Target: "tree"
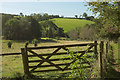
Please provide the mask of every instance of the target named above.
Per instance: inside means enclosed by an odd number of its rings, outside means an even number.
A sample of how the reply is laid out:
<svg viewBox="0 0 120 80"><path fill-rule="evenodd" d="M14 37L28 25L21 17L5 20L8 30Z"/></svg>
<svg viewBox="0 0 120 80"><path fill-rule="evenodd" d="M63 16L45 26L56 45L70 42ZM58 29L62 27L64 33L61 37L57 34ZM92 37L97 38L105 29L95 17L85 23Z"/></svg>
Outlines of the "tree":
<svg viewBox="0 0 120 80"><path fill-rule="evenodd" d="M44 21L45 20L48 20L49 18L48 14L46 12L43 16Z"/></svg>
<svg viewBox="0 0 120 80"><path fill-rule="evenodd" d="M81 18L83 16L81 15L78 17Z"/></svg>
<svg viewBox="0 0 120 80"><path fill-rule="evenodd" d="M48 37L52 38L57 37L61 37L65 36L64 31L62 28L58 28L53 22L48 20L49 21L45 21L40 23L42 27L42 37Z"/></svg>
<svg viewBox="0 0 120 80"><path fill-rule="evenodd" d="M16 19L11 19L7 21L5 25L6 26L5 29L4 36L6 39L15 40L16 40L21 33L20 32L20 21Z"/></svg>
<svg viewBox="0 0 120 80"><path fill-rule="evenodd" d="M61 14L61 18L64 18L63 14L62 16Z"/></svg>
<svg viewBox="0 0 120 80"><path fill-rule="evenodd" d="M90 16L90 20L93 21L94 20L94 16Z"/></svg>
<svg viewBox="0 0 120 80"><path fill-rule="evenodd" d="M37 39L41 37L41 27L37 20L35 20L32 16L29 16L25 17L26 21L30 23L29 26L30 31L31 35L32 40L33 39L36 38Z"/></svg>
<svg viewBox="0 0 120 80"><path fill-rule="evenodd" d="M74 39L79 39L80 37L81 31L81 27L76 27L76 28L68 32L67 33L69 37L69 38Z"/></svg>
<svg viewBox="0 0 120 80"><path fill-rule="evenodd" d="M57 31L57 37L65 37L65 34L63 28L58 28Z"/></svg>
<svg viewBox="0 0 120 80"><path fill-rule="evenodd" d="M83 13L83 17L86 18L87 18L87 13Z"/></svg>
<svg viewBox="0 0 120 80"><path fill-rule="evenodd" d="M37 39L41 37L41 27L37 21L33 18L30 16L27 16L23 17L19 18L21 19L13 18L11 19L6 22L5 27L6 25L5 30L4 36L6 39L15 40L31 40L35 38Z"/></svg>
<svg viewBox="0 0 120 80"><path fill-rule="evenodd" d="M43 18L41 14L37 14L36 13L29 15L32 16L35 20L40 21L42 21Z"/></svg>
<svg viewBox="0 0 120 80"><path fill-rule="evenodd" d="M72 30L68 32L67 31L67 35L68 35L70 39L78 39L78 34L76 30L74 29Z"/></svg>
<svg viewBox="0 0 120 80"><path fill-rule="evenodd" d="M78 18L78 15L75 15L75 18Z"/></svg>
<svg viewBox="0 0 120 80"><path fill-rule="evenodd" d="M90 20L93 21L94 19L94 17L93 16L90 16L86 17L86 20Z"/></svg>
<svg viewBox="0 0 120 80"><path fill-rule="evenodd" d="M88 24L84 26L84 29L83 27L81 31L80 38L81 38L85 40L85 39L88 40L94 40L95 36L95 30L93 26L95 25L88 25Z"/></svg>
<svg viewBox="0 0 120 80"><path fill-rule="evenodd" d="M23 17L24 16L23 13L19 13L21 14L19 15Z"/></svg>
<svg viewBox="0 0 120 80"><path fill-rule="evenodd" d="M8 20L14 17L12 16L14 15L8 14L2 14L2 34L3 36L5 32L5 28L6 26L5 25Z"/></svg>
<svg viewBox="0 0 120 80"><path fill-rule="evenodd" d="M10 40L7 45L8 45L8 48L11 48L12 44L12 42Z"/></svg>
<svg viewBox="0 0 120 80"><path fill-rule="evenodd" d="M101 35L103 37L105 37L109 39L109 40L114 39L118 39L119 36L120 38L120 16L119 18L120 12L120 1L118 2L90 2L88 3L90 7L90 11L91 9L94 14L100 13L99 14L99 16L98 16L101 23L98 23L103 25L102 29L101 27ZM104 34L102 34L103 33L104 31Z"/></svg>

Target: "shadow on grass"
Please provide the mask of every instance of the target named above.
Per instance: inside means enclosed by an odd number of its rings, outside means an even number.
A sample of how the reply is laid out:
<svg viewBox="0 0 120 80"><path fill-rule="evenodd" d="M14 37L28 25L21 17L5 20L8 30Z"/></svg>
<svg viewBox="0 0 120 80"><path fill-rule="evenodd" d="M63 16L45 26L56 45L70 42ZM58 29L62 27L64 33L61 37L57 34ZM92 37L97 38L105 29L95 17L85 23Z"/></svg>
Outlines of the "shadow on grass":
<svg viewBox="0 0 120 80"><path fill-rule="evenodd" d="M120 72L116 71L112 65L110 65L107 70L107 76L105 77L110 78L119 78L120 80Z"/></svg>
<svg viewBox="0 0 120 80"><path fill-rule="evenodd" d="M66 73L59 73L55 75L54 74L50 74L43 76L38 76L34 75L24 76L20 73L19 72L15 73L13 78L5 77L2 78L2 80L120 80L120 75L119 77L120 73L116 71L115 71L113 67L111 66L109 67L107 73L108 71L107 77L104 79L96 78L86 79L82 79L78 77L74 78L70 78L68 77L71 73L70 72Z"/></svg>
<svg viewBox="0 0 120 80"><path fill-rule="evenodd" d="M39 43L52 42L58 42L56 40L50 39L39 39L38 42ZM28 43L32 44L32 40L13 40L18 43L19 43L23 42L21 43L30 42Z"/></svg>
<svg viewBox="0 0 120 80"><path fill-rule="evenodd" d="M120 72L119 72L115 70L115 65L117 64L114 64L115 60L114 61L113 57L110 59L109 60L107 67L108 65L107 69L107 73L106 77L108 78L112 78L118 80L120 80Z"/></svg>
<svg viewBox="0 0 120 80"><path fill-rule="evenodd" d="M41 39L37 42L41 43L50 42L58 42L56 40L50 39Z"/></svg>
<svg viewBox="0 0 120 80"><path fill-rule="evenodd" d="M46 77L44 76L36 76L34 75L24 76L20 73L16 73L13 78L11 78L5 77L1 79L3 80L89 80L87 79L82 79L78 77L74 78L70 78L67 76L70 76L68 75L72 73L69 72L67 73L59 73L57 76L53 74L46 75Z"/></svg>
<svg viewBox="0 0 120 80"><path fill-rule="evenodd" d="M36 76L34 75L24 76L20 73L18 72L16 73L15 73L13 78L5 77L2 78L2 80L66 80L69 73L63 73L57 75L59 76L56 76L53 74L48 75L44 76Z"/></svg>
<svg viewBox="0 0 120 80"><path fill-rule="evenodd" d="M116 71L115 69L115 65L118 65L114 63L117 61L114 59L113 54L115 54L112 46L110 44L110 50L107 60L108 60L107 69L107 73L106 78L110 79L108 78L112 79L111 78L116 80L120 80L120 72Z"/></svg>

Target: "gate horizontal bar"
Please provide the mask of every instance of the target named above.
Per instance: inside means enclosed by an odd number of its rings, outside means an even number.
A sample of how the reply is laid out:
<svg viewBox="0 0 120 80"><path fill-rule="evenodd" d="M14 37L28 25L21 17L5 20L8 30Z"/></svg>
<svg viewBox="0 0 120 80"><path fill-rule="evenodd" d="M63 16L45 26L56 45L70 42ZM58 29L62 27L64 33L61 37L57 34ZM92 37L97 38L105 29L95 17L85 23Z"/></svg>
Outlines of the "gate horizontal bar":
<svg viewBox="0 0 120 80"><path fill-rule="evenodd" d="M57 69L52 69L48 70L41 70L29 72L32 73L39 72L43 72L56 71L61 71L63 70ZM84 66L86 67L82 67L85 68L91 68L91 66ZM63 71L67 70L73 70L70 68L68 68ZM79 68L78 67L78 69L79 69Z"/></svg>
<svg viewBox="0 0 120 80"><path fill-rule="evenodd" d="M60 58L62 59L58 58L60 59L49 59L49 61L54 61L65 60L70 60L70 58ZM31 63L34 62L39 62L44 60L32 60L27 62Z"/></svg>
<svg viewBox="0 0 120 80"><path fill-rule="evenodd" d="M67 52L60 52L62 53L52 54L49 53L45 54L38 54L39 56L43 56L56 55L60 55L69 54L70 52L69 53ZM82 53L86 51L77 51L75 52L71 52L71 53L75 54L76 53ZM35 55L28 55L28 57L38 57ZM92 50L90 50L85 53L88 53L95 52Z"/></svg>
<svg viewBox="0 0 120 80"><path fill-rule="evenodd" d="M36 47L27 47L27 49L42 49L55 48L64 47L68 47L81 46L93 45L97 45L94 43L85 43L83 44L78 44L66 45L62 45L52 46L48 46Z"/></svg>
<svg viewBox="0 0 120 80"><path fill-rule="evenodd" d="M4 56L11 55L20 55L22 53L2 53L4 54L0 54L0 56Z"/></svg>
<svg viewBox="0 0 120 80"><path fill-rule="evenodd" d="M42 65L37 67L52 67L56 65L56 66L60 66L67 65L70 63L64 63L60 64L50 65ZM89 62L83 62L80 64L87 64ZM37 66L29 66L29 68L33 68Z"/></svg>
<svg viewBox="0 0 120 80"><path fill-rule="evenodd" d="M37 67L50 67L55 66L53 65L42 65L40 66ZM55 65L60 66L69 64L70 63L66 63L62 64L55 64ZM33 68L37 66L28 66L30 67L28 68Z"/></svg>
<svg viewBox="0 0 120 80"><path fill-rule="evenodd" d="M69 58L60 58L58 59L49 59L49 61L54 61L67 60L72 60ZM34 63L44 61L42 60L29 60L28 63ZM87 58L90 58L92 56L87 56Z"/></svg>

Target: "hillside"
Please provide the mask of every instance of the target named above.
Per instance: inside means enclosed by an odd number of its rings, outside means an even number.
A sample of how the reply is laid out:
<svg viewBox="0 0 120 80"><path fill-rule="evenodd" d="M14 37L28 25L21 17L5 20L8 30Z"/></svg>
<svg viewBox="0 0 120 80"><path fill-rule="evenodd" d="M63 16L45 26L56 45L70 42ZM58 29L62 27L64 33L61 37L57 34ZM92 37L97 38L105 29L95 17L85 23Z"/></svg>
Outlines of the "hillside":
<svg viewBox="0 0 120 80"><path fill-rule="evenodd" d="M60 18L55 18L53 19L49 19L51 20L59 27L63 28L65 33L66 32L67 32L71 30L76 28L77 27L83 27L87 24L94 24L94 22L88 20L78 19L74 19Z"/></svg>

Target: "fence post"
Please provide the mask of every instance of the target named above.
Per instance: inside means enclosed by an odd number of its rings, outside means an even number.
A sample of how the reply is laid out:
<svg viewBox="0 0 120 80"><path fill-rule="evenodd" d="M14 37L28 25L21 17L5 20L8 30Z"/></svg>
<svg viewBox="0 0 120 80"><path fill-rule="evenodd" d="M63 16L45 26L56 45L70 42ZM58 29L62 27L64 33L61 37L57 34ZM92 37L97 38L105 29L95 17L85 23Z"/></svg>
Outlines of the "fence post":
<svg viewBox="0 0 120 80"><path fill-rule="evenodd" d="M106 59L108 54L109 43L107 41L106 46Z"/></svg>
<svg viewBox="0 0 120 80"><path fill-rule="evenodd" d="M109 42L107 41L105 45L105 49L106 49L103 59L104 57L103 61L104 59L104 76L108 75L107 74L107 69L108 57L107 58L109 51Z"/></svg>
<svg viewBox="0 0 120 80"><path fill-rule="evenodd" d="M98 59L97 47L97 41L94 41L95 47L94 45L94 50L95 58Z"/></svg>
<svg viewBox="0 0 120 80"><path fill-rule="evenodd" d="M120 38L118 38L118 56L117 63L120 64Z"/></svg>
<svg viewBox="0 0 120 80"><path fill-rule="evenodd" d="M102 79L104 74L103 71L103 55L104 43L102 40L100 43L100 52L99 56L100 60L100 64L99 62L100 66L99 65L100 68L100 76Z"/></svg>
<svg viewBox="0 0 120 80"><path fill-rule="evenodd" d="M22 57L23 61L24 72L24 76L27 77L29 76L29 69L28 60L27 47L23 48L21 48Z"/></svg>

